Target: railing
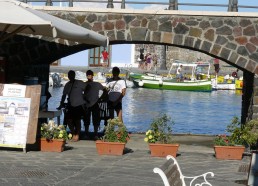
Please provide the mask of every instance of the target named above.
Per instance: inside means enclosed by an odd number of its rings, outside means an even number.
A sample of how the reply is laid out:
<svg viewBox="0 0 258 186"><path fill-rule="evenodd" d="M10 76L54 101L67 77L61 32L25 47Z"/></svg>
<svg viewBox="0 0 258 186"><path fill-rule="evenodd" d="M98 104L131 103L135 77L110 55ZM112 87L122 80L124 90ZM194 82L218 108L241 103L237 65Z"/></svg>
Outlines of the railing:
<svg viewBox="0 0 258 186"><path fill-rule="evenodd" d="M26 3L31 2L45 2L46 7L47 6L53 6L53 3L69 2L69 7L73 7L74 2L78 2L99 3L103 3L107 4L106 8L114 8L114 4L121 4L121 9L125 9L126 8L126 4L143 5L165 5L169 6L165 9L172 10L178 10L179 5L180 6L197 6L201 7L205 6L212 7L227 7L229 12L238 12L239 7L240 8L251 9L258 9L258 6L240 5L238 4L238 0L228 0L228 4L210 4L190 3L182 3L178 2L181 0L166 0L169 2L155 2L137 1L123 0L119 1L113 0L102 0L104 1L96 0L18 0ZM227 0L225 0L226 3Z"/></svg>

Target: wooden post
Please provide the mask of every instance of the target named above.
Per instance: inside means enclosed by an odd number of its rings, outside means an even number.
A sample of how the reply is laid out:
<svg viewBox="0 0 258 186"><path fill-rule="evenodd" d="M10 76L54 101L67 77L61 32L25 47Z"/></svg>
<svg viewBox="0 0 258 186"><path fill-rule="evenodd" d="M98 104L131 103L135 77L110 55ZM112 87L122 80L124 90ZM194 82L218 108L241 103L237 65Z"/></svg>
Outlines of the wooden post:
<svg viewBox="0 0 258 186"><path fill-rule="evenodd" d="M238 0L233 0L232 9L233 12L238 12Z"/></svg>
<svg viewBox="0 0 258 186"><path fill-rule="evenodd" d="M114 0L108 0L107 8L114 8L113 1Z"/></svg>
<svg viewBox="0 0 258 186"><path fill-rule="evenodd" d="M53 5L52 0L47 0L46 2L46 6L52 6Z"/></svg>
<svg viewBox="0 0 258 186"><path fill-rule="evenodd" d="M121 3L121 9L125 9L125 0L122 0Z"/></svg>
<svg viewBox="0 0 258 186"><path fill-rule="evenodd" d="M231 12L238 12L238 0L229 0L228 7L228 11Z"/></svg>
<svg viewBox="0 0 258 186"><path fill-rule="evenodd" d="M69 0L69 7L73 7L73 0Z"/></svg>
<svg viewBox="0 0 258 186"><path fill-rule="evenodd" d="M178 10L178 1L176 0L169 0L169 5L168 9L171 10Z"/></svg>

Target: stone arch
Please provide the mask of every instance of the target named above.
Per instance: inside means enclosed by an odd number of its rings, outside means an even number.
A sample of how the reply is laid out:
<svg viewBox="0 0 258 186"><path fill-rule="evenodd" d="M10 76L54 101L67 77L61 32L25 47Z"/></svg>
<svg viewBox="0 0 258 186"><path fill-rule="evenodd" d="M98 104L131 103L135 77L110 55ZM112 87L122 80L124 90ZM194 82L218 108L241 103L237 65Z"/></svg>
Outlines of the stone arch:
<svg viewBox="0 0 258 186"><path fill-rule="evenodd" d="M244 92L242 108L242 122L244 122L248 114L255 118L258 111L258 101L256 101L256 91L258 83L254 79L254 74L258 74L257 66L258 58L258 18L258 14L254 14L250 15L245 13L231 12L198 12L176 11L162 10L158 11L150 10L146 11L107 9L93 9L70 7L72 8L52 7L44 7L39 9L58 17L62 18L86 28L107 36L110 38L110 44L137 43L156 43L170 45L187 48L205 53L218 58L244 71ZM48 64L57 56L60 58L95 46L90 46L80 45L72 47L65 47L60 44L47 43L43 44L41 43L35 44L36 52L40 57L34 62L27 51L10 56L15 62L20 61L20 63L26 59L31 62ZM49 58L44 57L45 53L41 50L49 52ZM55 50L48 49L49 46L54 48ZM11 54L11 50L9 50L7 54Z"/></svg>
<svg viewBox="0 0 258 186"><path fill-rule="evenodd" d="M257 73L258 49L258 15L250 15L245 13L227 12L198 12L176 11L170 11L166 10L154 11L150 10L146 11L107 9L96 9L96 11L87 8L81 9L73 7L62 12L62 8L47 7L43 10L51 14L62 18L84 27L95 31L101 34L108 36L110 40L110 44L135 43L157 43L182 47L206 53L212 56L217 57L245 71L253 73Z"/></svg>

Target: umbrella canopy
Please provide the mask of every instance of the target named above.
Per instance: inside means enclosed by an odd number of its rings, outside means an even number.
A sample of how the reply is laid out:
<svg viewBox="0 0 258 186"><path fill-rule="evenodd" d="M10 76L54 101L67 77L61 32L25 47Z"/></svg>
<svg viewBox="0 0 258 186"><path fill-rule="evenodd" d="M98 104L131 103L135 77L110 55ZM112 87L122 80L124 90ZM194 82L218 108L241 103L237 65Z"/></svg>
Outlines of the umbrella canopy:
<svg viewBox="0 0 258 186"><path fill-rule="evenodd" d="M92 45L101 46L108 46L108 38L93 31L89 30L77 25L64 20L43 12L35 10L35 9L27 4L18 1L12 0L0 0L0 31L2 31L2 34L0 34L0 42L7 39L15 34L26 34L35 36L36 35L48 37L53 38L64 39L70 41ZM7 32L9 34L3 34Z"/></svg>

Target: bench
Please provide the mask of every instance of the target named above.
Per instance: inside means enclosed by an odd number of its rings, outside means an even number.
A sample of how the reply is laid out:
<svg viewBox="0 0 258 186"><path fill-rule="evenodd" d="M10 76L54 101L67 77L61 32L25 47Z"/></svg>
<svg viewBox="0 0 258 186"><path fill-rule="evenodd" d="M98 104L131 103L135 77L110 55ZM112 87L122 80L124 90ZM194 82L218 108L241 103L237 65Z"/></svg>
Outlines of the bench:
<svg viewBox="0 0 258 186"><path fill-rule="evenodd" d="M173 156L169 155L165 158L167 159L165 163L160 167L157 167L153 169L153 172L159 174L163 180L164 186L186 186L186 182L187 180L190 186L195 185L201 186L202 185L206 185L213 186L206 180L206 176L209 175L213 178L214 174L213 172L207 172L201 175L190 177L184 176L181 171L181 170L177 161ZM199 182L201 183L196 183Z"/></svg>
<svg viewBox="0 0 258 186"><path fill-rule="evenodd" d="M50 111L52 110L48 110L46 111L39 111L38 118L41 118L52 119L56 117L57 117L57 124L60 125L60 117L62 114L62 110L56 110Z"/></svg>

